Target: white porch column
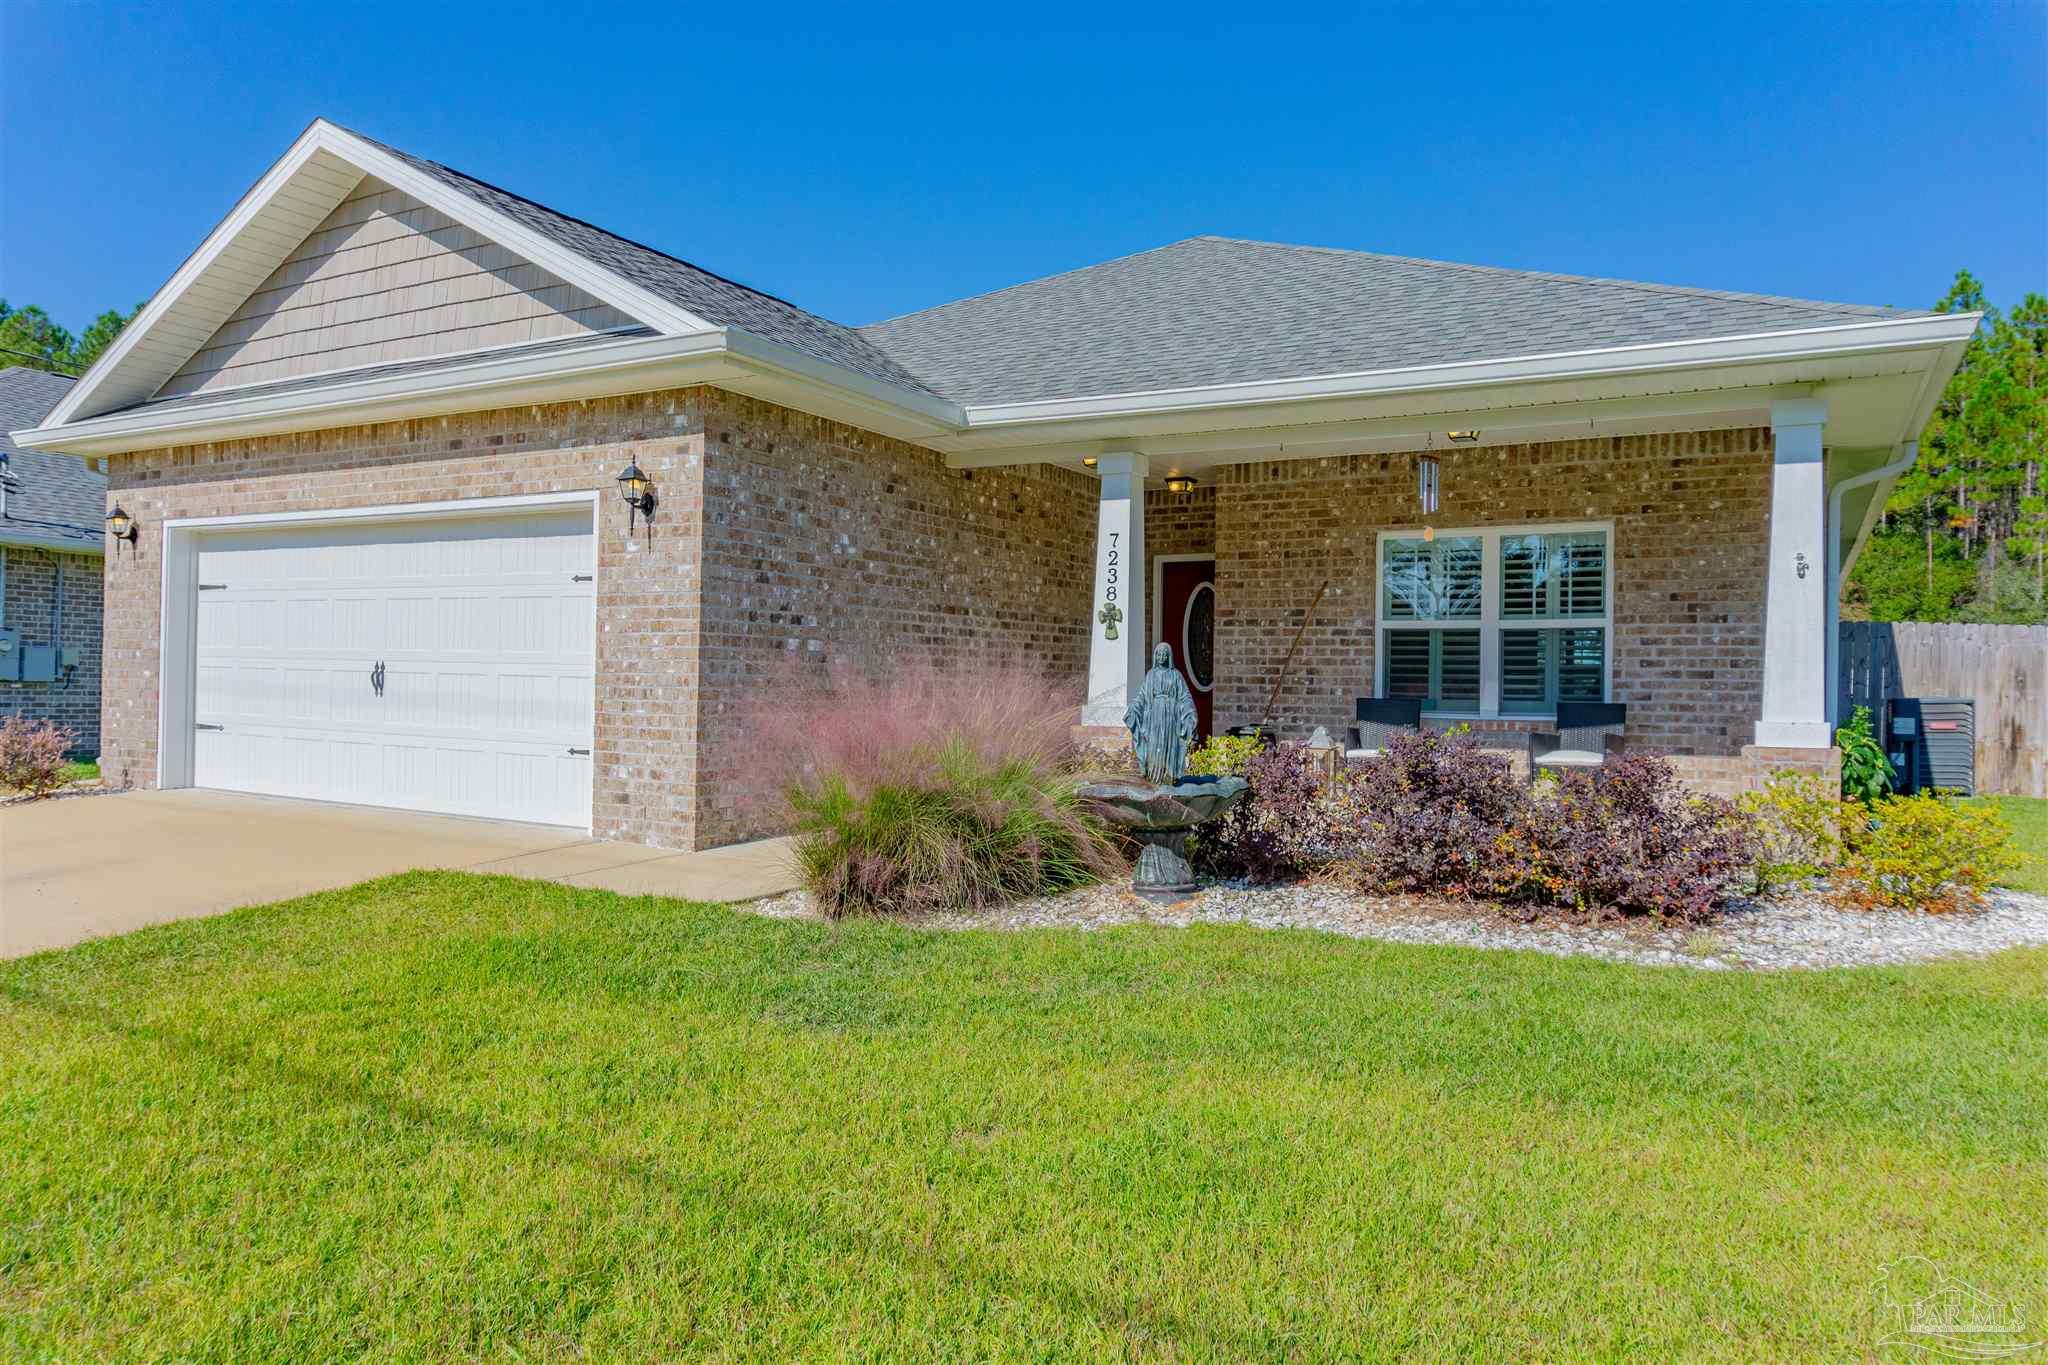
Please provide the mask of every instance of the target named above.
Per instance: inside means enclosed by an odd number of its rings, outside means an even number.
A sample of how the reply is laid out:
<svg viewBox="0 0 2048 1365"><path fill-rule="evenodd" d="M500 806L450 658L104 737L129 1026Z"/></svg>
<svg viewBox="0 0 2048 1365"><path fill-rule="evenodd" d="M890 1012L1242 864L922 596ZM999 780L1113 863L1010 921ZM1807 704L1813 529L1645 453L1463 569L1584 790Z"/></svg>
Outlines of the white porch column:
<svg viewBox="0 0 2048 1365"><path fill-rule="evenodd" d="M1121 727L1131 689L1143 676L1149 663L1145 619L1144 482L1149 470L1147 458L1136 452L1099 455L1096 467L1100 480L1094 590L1089 612L1091 643L1087 699L1083 705L1082 724Z"/></svg>
<svg viewBox="0 0 2048 1365"><path fill-rule="evenodd" d="M1755 732L1758 746L1824 748L1833 742L1827 719L1826 677L1827 637L1833 618L1826 598L1829 583L1823 448L1827 403L1816 398L1774 401L1771 415L1775 454L1770 522L1761 714Z"/></svg>

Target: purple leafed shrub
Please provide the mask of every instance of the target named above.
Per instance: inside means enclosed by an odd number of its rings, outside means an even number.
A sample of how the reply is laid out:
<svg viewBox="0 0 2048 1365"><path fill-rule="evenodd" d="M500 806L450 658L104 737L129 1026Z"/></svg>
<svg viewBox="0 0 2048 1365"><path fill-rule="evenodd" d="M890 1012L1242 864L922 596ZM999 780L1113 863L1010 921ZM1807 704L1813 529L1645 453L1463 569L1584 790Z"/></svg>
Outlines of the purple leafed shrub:
<svg viewBox="0 0 2048 1365"><path fill-rule="evenodd" d="M1331 809L1324 792L1322 775L1308 749L1297 745L1275 744L1260 749L1247 760L1242 773L1250 787L1249 796L1219 819L1197 830L1193 848L1196 868L1212 875L1266 882L1297 876L1327 857Z"/></svg>
<svg viewBox="0 0 2048 1365"><path fill-rule="evenodd" d="M1573 772L1560 779L1548 794L1531 800L1518 821L1497 840L1491 890L1504 899L1526 903L1564 905L1583 910L1616 910L1693 920L1709 918L1757 854L1752 824L1730 801L1686 792L1667 760L1641 753L1626 755L1598 769Z"/></svg>
<svg viewBox="0 0 2048 1365"><path fill-rule="evenodd" d="M0 787L17 790L33 799L45 796L63 785L68 752L75 739L75 733L48 721L31 721L19 715L0 720Z"/></svg>
<svg viewBox="0 0 2048 1365"><path fill-rule="evenodd" d="M1425 732L1394 735L1379 758L1354 768L1337 797L1340 855L1347 874L1361 885L1383 892L1482 894L1489 888L1497 843L1522 815L1529 795L1505 756L1484 750L1469 732Z"/></svg>
<svg viewBox="0 0 2048 1365"><path fill-rule="evenodd" d="M973 909L1011 899L1059 891L1125 870L1110 834L1077 800L1080 778L1071 736L1080 693L1022 665L997 665L946 671L913 662L872 674L843 665L820 674L788 673L764 688L746 716L749 763L775 783L807 887L827 915L867 912Z"/></svg>

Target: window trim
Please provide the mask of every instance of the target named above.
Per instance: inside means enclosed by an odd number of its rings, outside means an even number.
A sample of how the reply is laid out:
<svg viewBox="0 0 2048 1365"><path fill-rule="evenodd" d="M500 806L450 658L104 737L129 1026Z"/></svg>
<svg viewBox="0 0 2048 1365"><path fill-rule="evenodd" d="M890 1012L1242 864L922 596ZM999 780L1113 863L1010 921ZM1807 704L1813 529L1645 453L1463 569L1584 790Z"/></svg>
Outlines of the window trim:
<svg viewBox="0 0 2048 1365"><path fill-rule="evenodd" d="M1478 617L1436 620L1393 620L1385 618L1383 597L1388 543L1419 538L1425 529L1419 526L1379 530L1377 534L1374 581L1372 585L1373 635L1373 696L1384 696L1388 651L1384 646L1386 632L1401 630L1479 629L1480 633L1480 700L1477 710L1439 710L1424 713L1433 718L1541 722L1555 713L1501 712L1501 633L1503 629L1601 628L1603 633L1602 701L1612 701L1615 657L1615 566L1619 553L1613 520L1599 520L1434 528L1435 539L1478 538L1482 541L1481 610ZM1503 538L1528 534L1560 534L1596 531L1606 534L1603 597L1604 611L1599 617L1502 617L1500 606Z"/></svg>

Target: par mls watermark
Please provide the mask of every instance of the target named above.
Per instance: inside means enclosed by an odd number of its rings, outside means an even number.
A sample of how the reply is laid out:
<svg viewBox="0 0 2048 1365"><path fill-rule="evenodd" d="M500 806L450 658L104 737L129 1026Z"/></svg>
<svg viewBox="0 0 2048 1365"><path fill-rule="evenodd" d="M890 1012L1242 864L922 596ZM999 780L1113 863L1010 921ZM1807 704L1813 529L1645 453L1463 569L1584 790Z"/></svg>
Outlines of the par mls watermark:
<svg viewBox="0 0 2048 1365"><path fill-rule="evenodd" d="M1923 1256L1909 1256L1893 1263L1871 1285L1870 1296L1877 1334L1876 1345L1934 1359L1986 1361L2048 1357L2048 1333L2031 1329L2023 1312L1954 1277Z"/></svg>

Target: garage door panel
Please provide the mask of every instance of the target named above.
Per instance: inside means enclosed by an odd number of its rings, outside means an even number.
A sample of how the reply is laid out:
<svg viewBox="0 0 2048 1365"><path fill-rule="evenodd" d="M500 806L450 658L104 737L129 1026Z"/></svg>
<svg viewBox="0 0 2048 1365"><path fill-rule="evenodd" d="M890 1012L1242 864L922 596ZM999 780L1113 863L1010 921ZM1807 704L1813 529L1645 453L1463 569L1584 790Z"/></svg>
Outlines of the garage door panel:
<svg viewBox="0 0 2048 1365"><path fill-rule="evenodd" d="M198 732L195 743L195 782L232 789L578 825L588 824L594 688L594 547L588 511L225 533L199 543L199 582L219 585L197 595L196 720L224 727ZM382 662L382 691L372 683L372 668Z"/></svg>

